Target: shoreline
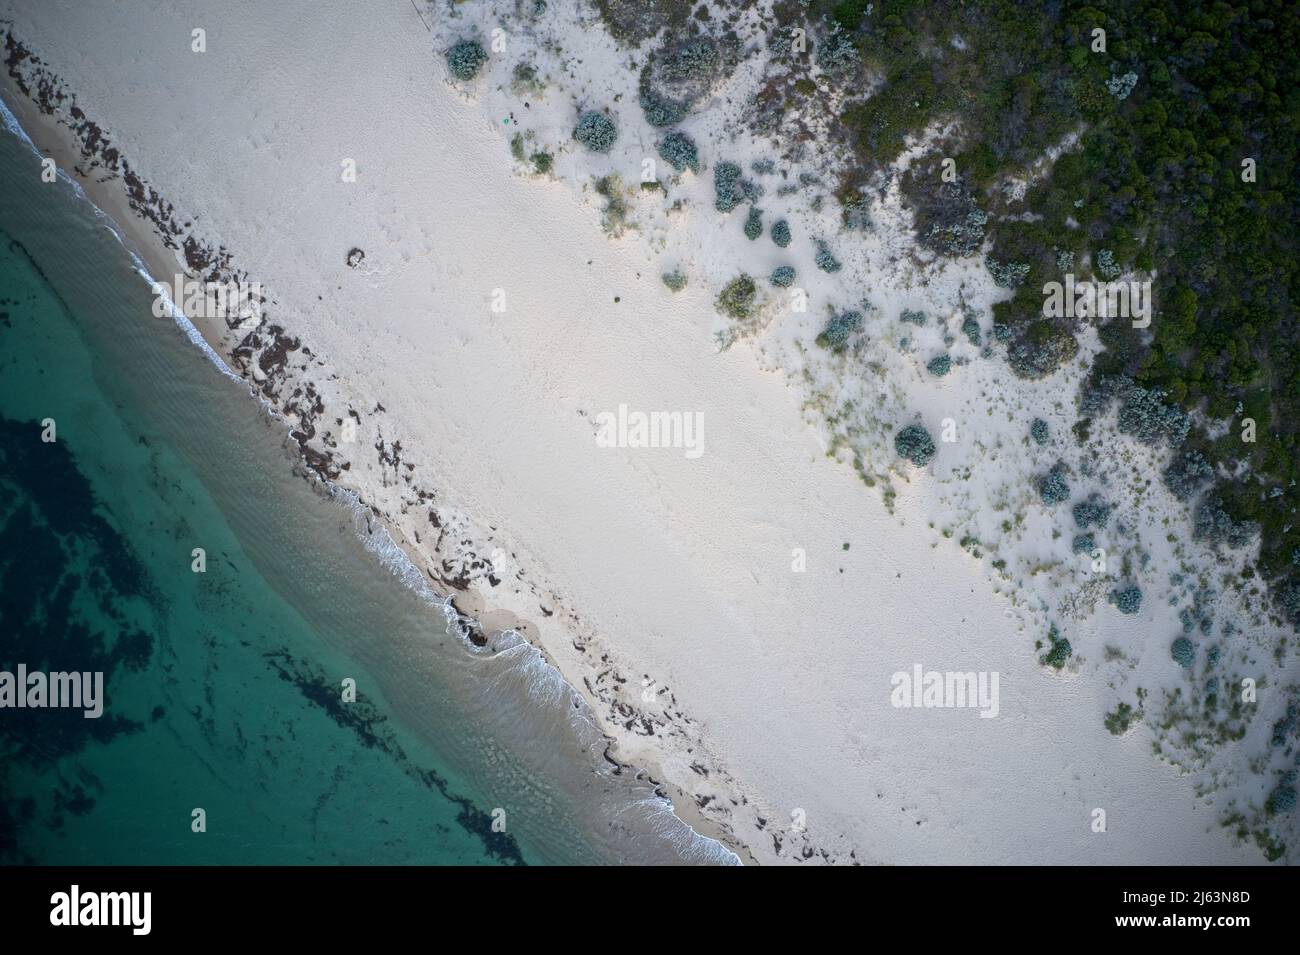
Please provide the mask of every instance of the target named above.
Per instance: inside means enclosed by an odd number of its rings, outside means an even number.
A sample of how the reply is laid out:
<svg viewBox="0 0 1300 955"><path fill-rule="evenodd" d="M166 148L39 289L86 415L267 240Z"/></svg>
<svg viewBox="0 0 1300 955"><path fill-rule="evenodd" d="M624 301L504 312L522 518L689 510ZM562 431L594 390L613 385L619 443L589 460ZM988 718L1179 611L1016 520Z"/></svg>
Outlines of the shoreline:
<svg viewBox="0 0 1300 955"><path fill-rule="evenodd" d="M231 370L228 343L201 320L186 319L186 327L201 336L224 373L248 387L250 396L257 398L265 413L286 431L284 447L295 470L328 497L344 494L352 498L357 513L376 519L409 568L417 574L437 602L430 605L430 613L441 610L449 628L459 631L463 641L479 650L511 632L521 635L574 694L583 697L609 743L602 757L618 774L627 771L646 775L668 802L673 814L701 838L717 843L738 862L756 862L748 847L723 827L699 812L696 802L685 795L643 751L636 760L614 758L611 753L620 743L599 718L589 682L586 694L565 675L540 639L536 624L505 609L489 608L477 592L449 587L439 591L439 582L419 573L420 556L399 525L384 518L357 489L335 482L301 446L290 440L294 425L246 374ZM121 191L111 186L118 177L94 178L80 166L85 160L77 134L55 115L28 108L38 104L18 88L8 72L0 76L0 96L38 153L54 158L60 174L69 176L95 214L105 216L129 254L142 263L149 279L178 275L197 277L185 267L181 253L164 245L155 222L137 213ZM400 578L403 573L390 565L388 569Z"/></svg>
<svg viewBox="0 0 1300 955"><path fill-rule="evenodd" d="M465 613L475 614L483 611L489 604L480 594L485 593L489 594L493 592L484 588L483 579L492 577L497 569L495 565L495 554L491 562L479 556L487 552L487 548L479 546L472 548L468 555L458 555L464 558L457 561L454 556L450 566L444 564L436 569L429 568L424 560L429 555L420 552L420 548L430 546L421 540L417 531L414 544L406 534L402 522L390 520L384 514L385 506L382 502L369 505L373 513L387 524L395 541L416 567L425 566L428 578L435 583L441 581L445 585L448 580L462 580L469 586L470 580L477 581L477 585L462 592L468 595L461 598L458 609ZM251 368L254 388L261 391L263 399L267 400L267 389L274 391L274 383L276 372L285 370L288 362L276 360L281 352L293 353L297 349L287 349L280 344L282 338L297 341L297 336L300 332L299 327L291 322L286 322L287 329L281 329L270 340L250 349L243 355L238 348L231 352L224 342L213 342L210 333L211 329L200 329L219 354L232 354L237 362L242 362L245 368ZM827 747L826 754L842 758L846 753L861 752L869 752L873 745L870 741L874 731L866 731L861 725L861 715L855 716L851 710L828 718L823 713L816 723L808 722L807 726L817 726L820 732L836 732L837 727L850 726L855 739L846 747L846 740L837 739L834 745ZM636 698L635 688L636 683L627 672L644 672L639 666L634 671L628 666L624 666L624 680L632 683L632 688L610 688L607 693L598 692L604 689L599 682L598 676L595 689L590 682L582 681L587 691L584 695L600 719L608 724L616 723L612 715L616 712L621 712L620 708L627 704L629 696L634 702ZM400 437L396 437L385 427L379 437L380 467L383 486L388 487L390 482L400 487L402 482L401 465L406 463L403 459L405 455L416 449L415 442L406 440L404 431ZM541 650L550 663L561 672L572 686L581 686L572 676L583 672L580 667L583 650L565 656L560 654L553 655L545 646L541 632L543 625L554 630L554 624L549 624L543 619L537 623L526 624L520 621L519 626L527 635L530 641ZM629 752L622 755L638 765L652 767L648 770L655 779L671 778L673 774L663 771L662 767L646 757L652 751L650 746L654 745L656 750L666 748L658 732L653 734L657 739L656 743L639 739L634 731L620 735L621 746ZM673 515L673 505L681 505L681 500L670 495L651 494L649 499L655 506L662 503L664 512L663 518L669 525L675 535L674 546L693 548L698 552L703 544L692 536L691 525L687 522L683 529L676 524ZM331 480L316 469L320 466L326 473L337 464L337 459L317 443L312 442L313 435L308 435L306 441L299 441L299 446L303 451L307 469L315 472L326 480ZM922 506L929 491L922 489L920 494L908 494L909 489L904 488L898 504L901 513L913 520L925 520L925 514ZM296 413L299 418L299 428L303 419L307 421L307 427L318 433L324 431L323 437L329 438L330 433L328 423L322 414L310 414L310 407L304 407L308 404L300 401ZM786 723L774 725L774 729L784 730L783 740L798 740L801 732L799 720L809 720L812 714L807 710L798 710L792 730L789 715L775 718L779 720L784 719ZM648 478L644 474L636 476L638 480L645 479L672 486L680 480L678 472L670 468L656 464L650 468ZM821 613L809 616L811 633L802 635L805 639L812 637L813 642L817 641L825 625L834 623L828 617L827 611L834 608L830 605L823 603ZM806 668L808 675L818 672L814 664L821 665L825 663L824 659L805 660L797 654L791 657L783 659L781 666L773 668L776 673L791 667ZM760 622L751 622L747 625L751 630L763 632L765 637L760 641L755 641L753 637L748 638L751 642L751 646L747 648L762 653L771 654L775 652L774 645L768 642L770 627L764 629ZM790 586L778 576L773 575L770 564L776 562L769 558L767 563L758 564L757 569L767 587L775 586L789 590ZM553 600L547 599L551 606L551 612L555 614L575 613L564 608L571 606L586 606L590 601L585 602L579 599ZM725 575L733 575L738 568L730 563L723 564L710 559L702 562L700 566L718 571ZM732 355L727 361L733 366L752 373L752 366L756 364L750 357ZM788 599L768 604L757 604L757 606L772 606L788 607L807 606L809 601L793 595ZM569 627L578 625L575 618L559 633L549 639L553 650L561 649ZM498 522L494 507L482 515L488 525L495 530L497 526L511 526L504 521ZM818 478L818 486L824 490L829 489L833 485L838 489L843 482L842 477ZM745 582L733 576L724 576L717 589L721 591L726 587L738 587ZM699 745L693 741L704 739L702 731L690 730L683 746L688 752L691 745ZM687 809L692 809L696 802L686 797L684 791L677 791L674 802ZM268 354L268 361L273 370L264 374L260 390L257 380L257 370ZM855 849L862 850L863 844L857 840L866 826L862 825L857 828L855 837L850 837L847 841L847 845ZM899 577L905 570L909 577L918 569L923 575L926 571L921 567L911 564L902 564L899 573ZM752 719L762 719L762 707L748 707L745 714ZM596 646L608 648L615 640L612 632L609 637L598 641L593 637L592 641ZM565 574L557 572L552 568L547 567L546 579L568 579ZM746 800L745 790L724 785L716 788L739 793L741 800ZM377 351L387 355L394 342L384 342L376 346ZM510 622L509 618L502 616L489 618L502 625L499 629L513 629L504 625ZM376 269L383 269L385 265L382 255L376 256L371 250L371 260L377 262ZM778 410L780 401L762 405L767 413L774 413ZM644 643L638 646L641 652L652 651L651 660L659 654L653 653L653 643ZM801 469L798 473L804 476L824 473L824 467L815 471ZM755 540L762 540L762 535L750 535L739 539L749 542L751 546ZM773 428L765 432L752 432L769 438L777 435L777 429ZM762 502L756 500L746 505L756 514ZM625 656L640 662L641 658L637 652L626 650ZM833 592L823 582L820 597L824 598ZM515 610L505 611L523 618L515 612L522 607L521 600L514 600ZM845 644L837 645L836 651L841 654L852 644L845 640ZM731 602L729 598L719 598L722 605L730 612ZM868 576L866 586L879 586L880 581ZM806 516L802 513L796 515L792 513L789 521L804 520ZM680 623L672 614L668 614L663 618L665 622ZM597 673L600 669L599 665L586 670L587 677ZM931 646L928 651L923 648L914 652L914 657L926 652L933 653L935 648ZM679 331L690 326L692 318L676 326ZM675 664L668 664L668 672L672 676L672 666L681 667L682 663L680 657ZM651 679L651 672L657 678L661 675L658 669L653 669L643 679ZM721 824L707 816L700 816L705 823ZM680 772L684 765L683 760L683 766L679 766L678 781L673 784L675 789L679 788L681 777ZM854 544L854 558L861 550L860 541ZM847 606L851 611L862 605L848 601ZM492 538L493 542L499 540L502 545L508 544L508 538ZM746 606L746 602L738 598L735 602L736 607ZM698 685L695 689L694 699L698 701L701 697ZM691 662L688 639L685 660ZM781 858L781 848L779 844L773 858ZM608 518L613 516L612 512L601 511L602 516ZM661 591L665 595L671 595L673 591L666 587ZM733 650L745 647L745 643L733 644ZM338 355L337 351L324 350L322 354ZM957 572L946 567L941 573L951 574ZM505 545L502 549L511 557L511 548ZM1019 671L1022 679L1030 675L1023 669ZM852 536L860 539L861 531L853 531ZM774 545L781 535L771 534ZM256 261L264 265L264 261L255 257L246 261ZM443 528L438 526L439 540L443 537ZM715 711L712 722L717 722L720 714ZM764 818L769 811L768 807L761 807ZM901 616L890 617L887 613L886 619L907 619ZM481 445L469 444L471 448L483 450ZM834 500L843 501L837 489ZM664 682L659 679L653 679L651 686ZM508 331L518 335L518 330L512 326ZM673 678L672 683L675 688L681 680ZM607 611L604 620L617 619L617 616L611 618ZM535 528L532 535L533 540L539 539ZM553 355L542 355L543 363ZM715 669L711 671L716 675L725 671ZM737 627L735 632L740 634L745 628ZM439 520L444 520L446 515L439 512ZM696 788L697 799L704 795ZM724 446L724 454L734 453ZM659 665L664 667L664 658L660 658ZM861 785L862 780L859 776L855 785ZM756 570L750 567L749 572L753 576ZM493 130L493 135L499 139L499 133ZM460 525L454 525L457 529L454 533L458 534ZM779 559L784 562L784 550ZM906 533L913 534L917 532L909 529ZM844 798L841 793L838 797L842 803ZM630 722L635 726L637 721L633 718ZM409 447L401 447L404 440ZM310 389L307 398L313 398ZM556 520L565 520L557 514ZM934 566L940 566L937 557ZM737 701L733 698L729 698L734 705ZM650 275L649 280L654 282L654 276ZM310 342L312 348L316 347L315 342ZM852 512L860 515L861 509ZM760 578L755 575L754 579L757 583ZM490 366L487 370L489 374L493 371ZM922 822L917 820L916 825L921 826ZM680 647L673 652L681 653ZM753 778L752 770L747 777ZM539 503L538 507L541 509L545 506ZM719 404L718 407L732 407ZM850 558L845 558L846 563L850 562ZM940 629L949 625L941 624ZM273 287L273 283L268 283L268 287ZM601 355L607 360L609 355ZM551 440L559 440L552 435ZM689 702L686 711L690 712ZM443 95L440 91L434 95ZM370 242L365 243L370 249ZM289 427L294 427L292 420ZM617 677L619 670L614 670ZM744 511L733 511L738 514ZM876 528L878 525L867 525ZM555 597L553 592L548 596ZM674 708L676 704L675 698L673 702ZM688 716L688 724L692 720ZM738 375L734 380L740 380ZM905 815L908 810L904 807ZM588 618L584 615L584 622ZM543 189L547 186L538 186ZM698 303L698 294L695 299Z"/></svg>

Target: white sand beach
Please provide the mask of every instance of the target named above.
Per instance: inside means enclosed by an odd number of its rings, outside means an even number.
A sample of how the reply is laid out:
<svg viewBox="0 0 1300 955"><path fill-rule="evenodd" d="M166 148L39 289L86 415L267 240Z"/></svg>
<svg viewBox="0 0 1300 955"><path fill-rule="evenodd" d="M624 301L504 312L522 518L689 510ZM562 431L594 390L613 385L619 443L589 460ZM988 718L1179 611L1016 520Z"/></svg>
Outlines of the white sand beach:
<svg viewBox="0 0 1300 955"><path fill-rule="evenodd" d="M737 269L712 262L699 226L688 241L669 235L673 216L617 239L608 237L577 173L582 156L559 155L555 178L519 174L500 85L451 82L441 48L409 2L129 0L0 0L0 20L60 80L142 181L166 200L177 223L265 289L268 330L198 323L205 336L330 463L315 468L371 505L433 585L490 631L518 627L591 703L620 760L648 770L669 792L681 816L750 863L1256 863L1262 857L1221 827L1221 806L1200 782L1154 754L1148 724L1116 737L1104 727L1116 678L1097 666L1056 672L1037 662L1043 614L941 530L955 520L955 502L917 476L898 482L891 510L809 419L810 393L779 369L808 327L795 322L719 351L716 287ZM978 708L900 708L891 703L891 676L925 670L998 673L997 717L982 719ZM620 409L702 416L701 449L599 446L597 416ZM126 204L127 183L81 158L85 191L127 228L160 278L186 266ZM1120 619L1103 602L1088 637L1099 662L1105 641L1167 640L1172 608ZM68 164L71 139L6 77L5 100L39 145ZM936 430L947 409L1011 382L990 365L962 396L912 401ZM572 71L619 60L611 45L594 36ZM685 291L670 293L659 274L679 261L693 274ZM611 158L635 184L644 147ZM865 399L893 408L894 386L863 384ZM957 449L973 465L997 443L992 437ZM629 102L622 137L631 144L640 134ZM932 292L948 296L961 278L951 271ZM1025 399L1050 408L1053 384ZM205 30L206 52L191 51L193 28ZM574 105L552 90L555 116ZM419 10L436 23L442 12L419 0ZM940 458L945 477L963 465Z"/></svg>

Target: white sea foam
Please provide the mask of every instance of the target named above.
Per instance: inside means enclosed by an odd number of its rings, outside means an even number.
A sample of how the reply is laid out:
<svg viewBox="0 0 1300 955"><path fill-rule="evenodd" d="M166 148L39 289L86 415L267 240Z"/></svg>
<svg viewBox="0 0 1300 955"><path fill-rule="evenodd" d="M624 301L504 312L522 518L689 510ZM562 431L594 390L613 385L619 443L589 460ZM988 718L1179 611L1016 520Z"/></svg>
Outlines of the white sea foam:
<svg viewBox="0 0 1300 955"><path fill-rule="evenodd" d="M234 371L208 343L190 320L166 292L166 286L161 284L151 275L142 259L131 249L122 230L107 213L92 201L78 182L61 168L56 168L56 176L70 186L77 198L87 204L96 217L123 247L131 259L135 270L166 303L168 313L189 339L227 378L246 384L243 378ZM10 109L0 99L0 119L7 130L26 144L38 159L45 158Z"/></svg>
<svg viewBox="0 0 1300 955"><path fill-rule="evenodd" d="M3 122L6 129L25 143L38 158L43 158L42 155L12 112L8 108L2 99L0 99L0 118Z"/></svg>
<svg viewBox="0 0 1300 955"><path fill-rule="evenodd" d="M159 283L150 275L140 258L123 243L135 265L135 269L165 301L169 315L190 341L194 345L229 379L245 384L245 380L232 369L209 344L196 327L165 291L166 286ZM123 242L121 235L114 229L114 234Z"/></svg>
<svg viewBox="0 0 1300 955"><path fill-rule="evenodd" d="M608 776L602 755L609 741L601 732L589 704L552 664L517 631L510 629L497 636L505 640L488 651L495 663L506 663L509 669L498 674L498 682L510 671L521 675L528 703L542 713L559 713L584 743L595 772ZM387 529L354 492L331 485L330 496L352 512L354 529L366 549L406 587L431 606L441 612L449 632L455 634L467 649L476 654L484 652L470 641L470 630L464 625L450 595L440 597ZM740 857L717 840L697 832L678 816L671 800L657 795L644 798L633 798L615 809L616 813L639 811L641 827L669 842L684 861L703 864L741 865Z"/></svg>

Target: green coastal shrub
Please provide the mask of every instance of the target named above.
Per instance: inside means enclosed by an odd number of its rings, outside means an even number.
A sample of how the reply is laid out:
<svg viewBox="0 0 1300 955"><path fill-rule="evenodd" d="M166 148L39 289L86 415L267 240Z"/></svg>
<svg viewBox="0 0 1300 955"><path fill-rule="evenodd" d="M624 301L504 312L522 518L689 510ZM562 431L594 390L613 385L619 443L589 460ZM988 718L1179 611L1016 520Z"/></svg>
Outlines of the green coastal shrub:
<svg viewBox="0 0 1300 955"><path fill-rule="evenodd" d="M1118 100L1126 100L1138 83L1138 75L1131 71L1120 76L1114 76L1106 82L1108 92Z"/></svg>
<svg viewBox="0 0 1300 955"><path fill-rule="evenodd" d="M1288 579L1279 586L1276 595L1277 602L1287 620L1294 626L1300 629L1300 580Z"/></svg>
<svg viewBox="0 0 1300 955"><path fill-rule="evenodd" d="M745 319L753 314L757 288L753 280L748 275L742 274L725 285L716 302L717 309L735 320Z"/></svg>
<svg viewBox="0 0 1300 955"><path fill-rule="evenodd" d="M1111 281L1119 278L1123 270L1116 264L1113 252L1107 248L1098 252L1094 265L1097 272L1104 280Z"/></svg>
<svg viewBox="0 0 1300 955"><path fill-rule="evenodd" d="M936 377L942 377L948 374L951 368L951 360L950 356L946 354L942 354L931 359L926 366L929 373Z"/></svg>
<svg viewBox="0 0 1300 955"><path fill-rule="evenodd" d="M679 270L674 270L662 274L661 278L665 286L673 292L678 292L685 288L687 284L687 277Z"/></svg>
<svg viewBox="0 0 1300 955"><path fill-rule="evenodd" d="M962 181L941 184L934 196L917 210L916 225L918 239L922 244L941 255L957 258L973 255L984 244L989 215L978 208L969 189Z"/></svg>
<svg viewBox="0 0 1300 955"><path fill-rule="evenodd" d="M750 191L742 177L742 170L735 162L721 161L714 168L715 207L718 211L729 212L745 201Z"/></svg>
<svg viewBox="0 0 1300 955"><path fill-rule="evenodd" d="M1185 637L1180 636L1172 642L1170 650L1172 658L1182 667L1189 668L1193 665L1195 654L1195 648L1191 641Z"/></svg>
<svg viewBox="0 0 1300 955"><path fill-rule="evenodd" d="M678 45L674 49L666 50L662 58L661 69L663 77L668 80L677 83L689 80L707 80L713 77L722 61L721 52L713 40L706 36L696 36L688 39Z"/></svg>
<svg viewBox="0 0 1300 955"><path fill-rule="evenodd" d="M846 230L851 231L870 231L873 225L870 213L870 203L868 197L856 190L841 190L838 196L842 205L841 220Z"/></svg>
<svg viewBox="0 0 1300 955"><path fill-rule="evenodd" d="M1065 665L1072 653L1072 647L1068 640L1060 636L1059 632L1055 624L1051 624L1048 635L1049 649L1047 653L1039 659L1041 663L1059 670Z"/></svg>
<svg viewBox="0 0 1300 955"><path fill-rule="evenodd" d="M836 23L829 34L817 44L815 52L818 65L826 73L834 75L849 73L860 61L860 54L850 35Z"/></svg>
<svg viewBox="0 0 1300 955"><path fill-rule="evenodd" d="M788 221L783 218L774 222L769 232L773 242L780 248L785 248L789 246L792 238Z"/></svg>
<svg viewBox="0 0 1300 955"><path fill-rule="evenodd" d="M643 86L640 93L639 102L648 123L655 127L666 127L681 122L688 114L692 105L691 101L671 99L657 92L647 86Z"/></svg>
<svg viewBox="0 0 1300 955"><path fill-rule="evenodd" d="M842 265L831 252L828 246L824 243L818 242L818 250L815 256L815 263L819 269L830 274L840 271Z"/></svg>
<svg viewBox="0 0 1300 955"><path fill-rule="evenodd" d="M1214 469L1201 452L1193 450L1185 452L1174 460L1166 469L1163 476L1165 484L1176 497L1187 502L1214 478Z"/></svg>
<svg viewBox="0 0 1300 955"><path fill-rule="evenodd" d="M1218 495L1210 495L1194 510L1193 531L1193 539L1206 541L1217 547L1220 543L1226 543L1229 548L1235 549L1245 546L1252 539L1259 529L1255 522L1235 519L1227 510L1223 498Z"/></svg>
<svg viewBox="0 0 1300 955"><path fill-rule="evenodd" d="M900 429L895 436L895 449L900 456L910 461L917 467L925 467L935 456L936 448L930 433L921 425L913 424Z"/></svg>
<svg viewBox="0 0 1300 955"><path fill-rule="evenodd" d="M545 84L540 78L534 65L526 62L518 62L512 70L512 91L519 95L540 92L545 89Z"/></svg>
<svg viewBox="0 0 1300 955"><path fill-rule="evenodd" d="M1103 527L1107 525L1112 507L1094 493L1084 500L1075 504L1072 511L1073 517L1076 523L1081 529L1086 530L1094 524L1098 527Z"/></svg>
<svg viewBox="0 0 1300 955"><path fill-rule="evenodd" d="M1132 435L1144 445L1154 445L1164 438L1173 448L1181 445L1190 430L1190 419L1183 410L1167 401L1167 393L1160 388L1146 389L1126 379L1118 379L1113 386L1121 401L1118 419L1118 427L1121 432Z"/></svg>
<svg viewBox="0 0 1300 955"><path fill-rule="evenodd" d="M1296 730L1300 727L1300 708L1294 703L1288 703L1284 715L1275 721L1271 729L1270 745L1274 747L1282 747L1287 745L1289 740L1296 734Z"/></svg>
<svg viewBox="0 0 1300 955"><path fill-rule="evenodd" d="M1019 377L1031 380L1041 378L1053 372L1078 352L1078 342L1067 330L1056 328L1045 319L1017 329L998 321L998 317L1007 303L999 302L993 308L995 320L994 337L1007 343L1007 361L1013 372Z"/></svg>
<svg viewBox="0 0 1300 955"><path fill-rule="evenodd" d="M855 310L834 314L816 340L817 344L836 352L842 351L847 345L852 334L862 326L863 320L862 314Z"/></svg>
<svg viewBox="0 0 1300 955"><path fill-rule="evenodd" d="M1045 446L1050 439L1050 429L1048 423L1044 420L1040 418L1035 418L1031 423L1030 430L1030 434L1035 443L1041 446Z"/></svg>
<svg viewBox="0 0 1300 955"><path fill-rule="evenodd" d="M744 233L749 240L753 241L758 239L762 233L762 218L761 211L751 205L744 226Z"/></svg>
<svg viewBox="0 0 1300 955"><path fill-rule="evenodd" d="M1138 585L1130 585L1112 591L1107 599L1122 613L1131 615L1139 611L1142 601L1142 593Z"/></svg>
<svg viewBox="0 0 1300 955"><path fill-rule="evenodd" d="M488 58L488 54L477 40L462 40L453 45L445 54L451 73L459 80L468 81L474 78Z"/></svg>
<svg viewBox="0 0 1300 955"><path fill-rule="evenodd" d="M602 113L595 111L587 111L581 115L572 135L589 151L599 153L606 153L611 150L617 138L617 128L613 120Z"/></svg>
<svg viewBox="0 0 1300 955"><path fill-rule="evenodd" d="M1294 811L1297 804L1297 791L1291 783L1295 782L1295 772L1286 773L1283 781L1270 793L1265 805L1267 813L1271 816L1284 814Z"/></svg>
<svg viewBox="0 0 1300 955"><path fill-rule="evenodd" d="M1001 263L991 258L986 258L986 267L993 277L995 285L1004 288L1013 289L1023 284L1030 271L1030 265L1026 263Z"/></svg>
<svg viewBox="0 0 1300 955"><path fill-rule="evenodd" d="M1127 731L1137 714L1129 704L1121 702L1112 713L1108 713L1104 718L1104 725L1112 735L1121 735Z"/></svg>
<svg viewBox="0 0 1300 955"><path fill-rule="evenodd" d="M624 194L624 186L620 175L615 171L595 180L595 191L607 201L603 211L602 224L607 233L614 236L620 235L625 227L627 214L629 210Z"/></svg>
<svg viewBox="0 0 1300 955"><path fill-rule="evenodd" d="M678 172L688 169L698 174L700 166L697 146L693 139L685 133L675 131L666 135L660 142L657 153Z"/></svg>
<svg viewBox="0 0 1300 955"><path fill-rule="evenodd" d="M776 267L771 274L770 280L773 285L784 288L792 285L796 276L796 271L792 266L786 265Z"/></svg>
<svg viewBox="0 0 1300 955"><path fill-rule="evenodd" d="M1045 475L1039 478L1037 485L1038 492L1043 502L1049 506L1054 506L1067 500L1070 495L1070 489L1064 475L1064 465L1059 463Z"/></svg>

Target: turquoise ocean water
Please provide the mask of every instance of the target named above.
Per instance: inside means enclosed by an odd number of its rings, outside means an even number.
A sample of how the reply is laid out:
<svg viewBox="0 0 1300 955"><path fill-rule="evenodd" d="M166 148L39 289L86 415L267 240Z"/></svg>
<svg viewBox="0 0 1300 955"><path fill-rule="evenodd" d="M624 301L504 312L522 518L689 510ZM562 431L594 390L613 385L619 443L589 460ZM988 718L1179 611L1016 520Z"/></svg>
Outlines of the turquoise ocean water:
<svg viewBox="0 0 1300 955"><path fill-rule="evenodd" d="M484 863L733 862L729 852L683 825L640 773L612 769L602 757L605 745L585 706L526 643L490 656L473 650L451 629L389 540L345 495L315 489L295 471L283 428L170 318L154 318L149 284L109 223L66 180L44 185L32 148L12 130L0 135L0 434L0 669L104 671L106 704L101 719L84 719L80 711L0 709L0 862L81 863ZM206 572L191 569L194 548L206 552ZM355 680L356 702L344 702L344 680ZM196 809L203 810L207 831L193 831ZM41 441L52 420L56 440Z"/></svg>

